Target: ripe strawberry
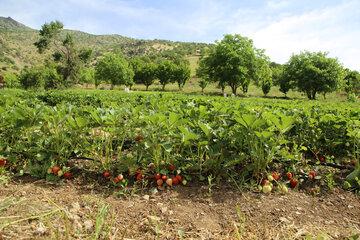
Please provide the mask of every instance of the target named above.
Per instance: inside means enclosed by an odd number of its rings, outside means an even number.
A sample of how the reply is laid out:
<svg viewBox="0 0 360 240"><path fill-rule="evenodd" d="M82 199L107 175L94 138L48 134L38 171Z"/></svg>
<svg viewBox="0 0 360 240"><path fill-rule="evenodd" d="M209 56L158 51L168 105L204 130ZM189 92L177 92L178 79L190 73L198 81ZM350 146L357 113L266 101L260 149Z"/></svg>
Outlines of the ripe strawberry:
<svg viewBox="0 0 360 240"><path fill-rule="evenodd" d="M322 157L318 160L320 160L320 162L324 162L325 161L324 157Z"/></svg>
<svg viewBox="0 0 360 240"><path fill-rule="evenodd" d="M158 179L157 181L157 185L160 186L163 184L163 180L162 179Z"/></svg>
<svg viewBox="0 0 360 240"><path fill-rule="evenodd" d="M316 175L315 172L316 171L310 171L310 178L314 179Z"/></svg>
<svg viewBox="0 0 360 240"><path fill-rule="evenodd" d="M109 178L110 174L109 172L105 172L104 174L104 178Z"/></svg>
<svg viewBox="0 0 360 240"><path fill-rule="evenodd" d="M177 174L176 177L180 182L182 179L181 175Z"/></svg>
<svg viewBox="0 0 360 240"><path fill-rule="evenodd" d="M141 179L143 177L141 173L140 173L138 174L137 175L136 181L137 179L137 181Z"/></svg>
<svg viewBox="0 0 360 240"><path fill-rule="evenodd" d="M176 167L172 164L172 166L171 164L169 168L171 168L169 169L173 171L175 168Z"/></svg>
<svg viewBox="0 0 360 240"><path fill-rule="evenodd" d="M268 180L264 180L263 183L263 185L269 184L269 181Z"/></svg>
<svg viewBox="0 0 360 240"><path fill-rule="evenodd" d="M52 168L52 172L56 175L57 175L60 169L59 167L55 166Z"/></svg>
<svg viewBox="0 0 360 240"><path fill-rule="evenodd" d="M292 173L288 172L286 175L289 180L293 179L292 178Z"/></svg>
<svg viewBox="0 0 360 240"><path fill-rule="evenodd" d="M351 159L351 164L355 166L355 159Z"/></svg>
<svg viewBox="0 0 360 240"><path fill-rule="evenodd" d="M114 179L111 180L115 182L113 183L118 183L120 181L118 177L117 177Z"/></svg>
<svg viewBox="0 0 360 240"><path fill-rule="evenodd" d="M143 137L139 136L135 138L136 141L140 141L142 138Z"/></svg>
<svg viewBox="0 0 360 240"><path fill-rule="evenodd" d="M166 180L166 184L170 186L172 186L172 182L173 183L171 178L169 178Z"/></svg>
<svg viewBox="0 0 360 240"><path fill-rule="evenodd" d="M295 178L293 178L290 182L291 187L294 188L298 186L298 180Z"/></svg>
<svg viewBox="0 0 360 240"><path fill-rule="evenodd" d="M167 178L166 174L165 176L164 174L162 177L162 180L166 180Z"/></svg>
<svg viewBox="0 0 360 240"><path fill-rule="evenodd" d="M179 182L179 181L175 176L172 180L173 184L177 185Z"/></svg>
<svg viewBox="0 0 360 240"><path fill-rule="evenodd" d="M161 179L161 174L157 173L155 176L156 181L157 180Z"/></svg>
<svg viewBox="0 0 360 240"><path fill-rule="evenodd" d="M119 181L123 180L123 175L121 174L119 174L117 178L119 179Z"/></svg>
<svg viewBox="0 0 360 240"><path fill-rule="evenodd" d="M6 164L6 160L1 160L0 163L0 167L4 166Z"/></svg>
<svg viewBox="0 0 360 240"><path fill-rule="evenodd" d="M274 171L273 174L274 181L275 179L277 182L278 178L278 175L276 171Z"/></svg>
<svg viewBox="0 0 360 240"><path fill-rule="evenodd" d="M65 179L70 179L71 178L71 174L72 173L68 172L63 175Z"/></svg>

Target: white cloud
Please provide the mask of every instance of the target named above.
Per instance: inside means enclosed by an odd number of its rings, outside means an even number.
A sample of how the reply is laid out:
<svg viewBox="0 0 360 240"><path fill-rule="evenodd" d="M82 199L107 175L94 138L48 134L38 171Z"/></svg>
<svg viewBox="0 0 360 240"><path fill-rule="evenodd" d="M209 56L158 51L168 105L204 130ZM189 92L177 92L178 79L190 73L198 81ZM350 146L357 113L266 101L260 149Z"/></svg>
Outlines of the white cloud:
<svg viewBox="0 0 360 240"><path fill-rule="evenodd" d="M292 53L296 54L303 50L316 51L323 51L330 52L329 57L338 57L340 62L343 62L345 66L354 69L360 69L360 61L358 57L360 54L360 47L356 43L360 37L360 32L358 19L353 19L354 13L360 9L360 3L354 1L349 2L344 2L340 5L328 8L313 10L313 11L291 16L285 16L278 20L271 21L264 26L259 28L256 23L246 24L241 24L234 28L232 32L241 32L253 39L256 47L266 49L266 53L270 56L272 60L281 63L285 63L290 57ZM264 22L260 22L258 25L264 24Z"/></svg>

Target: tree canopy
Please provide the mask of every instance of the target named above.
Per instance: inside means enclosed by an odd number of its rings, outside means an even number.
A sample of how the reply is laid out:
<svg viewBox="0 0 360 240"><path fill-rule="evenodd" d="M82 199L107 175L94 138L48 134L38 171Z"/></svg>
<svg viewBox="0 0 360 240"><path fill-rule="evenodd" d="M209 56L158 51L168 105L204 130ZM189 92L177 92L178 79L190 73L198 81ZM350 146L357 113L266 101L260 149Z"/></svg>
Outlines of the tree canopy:
<svg viewBox="0 0 360 240"><path fill-rule="evenodd" d="M63 81L71 82L75 83L77 79L77 75L79 71L82 64L88 62L90 59L92 54L92 50L87 48L77 49L74 42L72 35L67 33L64 39L59 41L58 38L59 34L63 28L63 24L56 20L55 22L45 23L39 32L41 38L33 44L38 48L39 53L43 53L47 50L54 48L53 58L59 65L58 71L63 77Z"/></svg>
<svg viewBox="0 0 360 240"><path fill-rule="evenodd" d="M327 53L319 52L314 52L304 51L297 55L292 55L289 61L285 64L281 81L284 89L296 88L300 91L305 93L309 99L315 99L317 93L321 93L324 95L337 89L341 86L343 79L343 69L337 59L327 57Z"/></svg>
<svg viewBox="0 0 360 240"><path fill-rule="evenodd" d="M133 79L134 73L130 65L125 59L123 55L113 54L108 54L101 58L95 68L95 85L97 86L102 81L109 83L113 86L116 85L124 85L128 86L133 84Z"/></svg>
<svg viewBox="0 0 360 240"><path fill-rule="evenodd" d="M241 88L244 93L246 93L251 80L255 79L257 63L256 51L251 40L238 34L232 35L224 35L224 39L220 42L217 42L214 50L210 52L208 56L200 60L200 72L203 78L206 75L209 81L218 82L220 86L225 86L227 85L231 87L233 93L236 94L237 89Z"/></svg>

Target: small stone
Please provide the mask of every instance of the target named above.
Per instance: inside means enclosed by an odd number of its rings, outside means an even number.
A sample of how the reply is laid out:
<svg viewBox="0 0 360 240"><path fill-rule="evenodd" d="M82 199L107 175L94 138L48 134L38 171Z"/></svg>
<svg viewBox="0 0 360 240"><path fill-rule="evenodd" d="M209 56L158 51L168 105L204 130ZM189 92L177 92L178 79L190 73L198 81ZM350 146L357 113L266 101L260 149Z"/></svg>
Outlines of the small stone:
<svg viewBox="0 0 360 240"><path fill-rule="evenodd" d="M156 222L161 220L160 219L159 217L150 215L149 217L148 215L148 219L147 217L148 221L152 222Z"/></svg>
<svg viewBox="0 0 360 240"><path fill-rule="evenodd" d="M289 224L290 224L290 222L287 218L283 217L280 217L279 219L282 223Z"/></svg>
<svg viewBox="0 0 360 240"><path fill-rule="evenodd" d="M84 223L86 229L89 230L93 227L93 222L90 220L86 220Z"/></svg>
<svg viewBox="0 0 360 240"><path fill-rule="evenodd" d="M150 194L154 195L158 193L158 189L154 187L149 190Z"/></svg>
<svg viewBox="0 0 360 240"><path fill-rule="evenodd" d="M330 225L330 224L334 224L335 222L332 220L329 220L325 221L325 224Z"/></svg>
<svg viewBox="0 0 360 240"><path fill-rule="evenodd" d="M163 207L159 210L163 213L165 213L169 210L168 209L167 207Z"/></svg>
<svg viewBox="0 0 360 240"><path fill-rule="evenodd" d="M353 209L355 207L351 205L348 205L349 210L350 209Z"/></svg>
<svg viewBox="0 0 360 240"><path fill-rule="evenodd" d="M301 213L297 211L295 212L297 215L301 215Z"/></svg>
<svg viewBox="0 0 360 240"><path fill-rule="evenodd" d="M149 195L145 195L141 198L144 200L148 201L150 198L150 196Z"/></svg>

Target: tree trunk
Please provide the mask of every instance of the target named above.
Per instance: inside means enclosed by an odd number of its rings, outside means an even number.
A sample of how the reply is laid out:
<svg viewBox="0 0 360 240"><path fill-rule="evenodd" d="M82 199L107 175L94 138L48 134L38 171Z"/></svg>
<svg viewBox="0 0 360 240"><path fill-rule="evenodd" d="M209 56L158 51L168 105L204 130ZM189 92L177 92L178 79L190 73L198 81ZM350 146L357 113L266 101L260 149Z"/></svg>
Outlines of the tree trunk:
<svg viewBox="0 0 360 240"><path fill-rule="evenodd" d="M148 91L148 89L149 85L146 85L146 91Z"/></svg>
<svg viewBox="0 0 360 240"><path fill-rule="evenodd" d="M162 91L165 91L165 85L167 84L162 84Z"/></svg>

